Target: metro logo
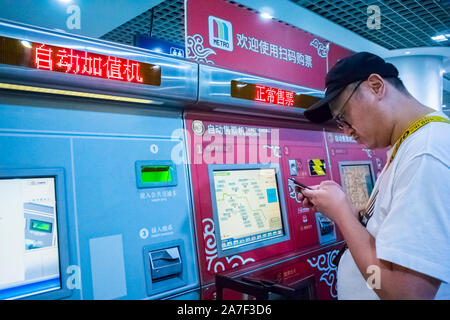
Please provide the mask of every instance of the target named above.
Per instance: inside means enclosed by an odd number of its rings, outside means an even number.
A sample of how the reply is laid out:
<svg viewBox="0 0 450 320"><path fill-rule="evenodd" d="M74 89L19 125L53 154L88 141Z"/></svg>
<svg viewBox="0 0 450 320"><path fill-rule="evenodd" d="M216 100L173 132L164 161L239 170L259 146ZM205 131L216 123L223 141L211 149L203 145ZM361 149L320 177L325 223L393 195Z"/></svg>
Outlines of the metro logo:
<svg viewBox="0 0 450 320"><path fill-rule="evenodd" d="M209 36L209 44L213 47L228 51L233 51L233 37L232 26L231 22L212 16L208 16Z"/></svg>
<svg viewBox="0 0 450 320"><path fill-rule="evenodd" d="M228 36L228 28L226 24L218 22L217 20L213 20L213 32L214 38L219 39L221 39L225 41L229 41Z"/></svg>

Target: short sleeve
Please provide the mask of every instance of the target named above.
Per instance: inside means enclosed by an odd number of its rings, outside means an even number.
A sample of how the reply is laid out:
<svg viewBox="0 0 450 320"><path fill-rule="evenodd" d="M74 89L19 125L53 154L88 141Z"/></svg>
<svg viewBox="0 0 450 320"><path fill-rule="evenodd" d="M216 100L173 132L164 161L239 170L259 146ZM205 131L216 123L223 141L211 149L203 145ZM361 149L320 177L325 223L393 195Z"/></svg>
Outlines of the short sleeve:
<svg viewBox="0 0 450 320"><path fill-rule="evenodd" d="M376 243L377 257L438 279L450 284L450 168L447 164L430 154L424 153L409 160L395 174L393 184L392 205L376 236Z"/></svg>

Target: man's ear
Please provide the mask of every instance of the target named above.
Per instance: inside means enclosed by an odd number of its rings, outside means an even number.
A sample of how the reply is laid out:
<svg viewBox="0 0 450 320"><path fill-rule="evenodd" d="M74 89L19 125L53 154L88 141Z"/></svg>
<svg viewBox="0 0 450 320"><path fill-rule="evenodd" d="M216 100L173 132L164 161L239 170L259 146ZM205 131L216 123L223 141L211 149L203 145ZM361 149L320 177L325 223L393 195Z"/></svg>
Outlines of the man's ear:
<svg viewBox="0 0 450 320"><path fill-rule="evenodd" d="M385 96L386 90L386 84L385 80L378 74L374 73L368 77L367 82L368 82L368 86L372 93L380 99L381 99Z"/></svg>

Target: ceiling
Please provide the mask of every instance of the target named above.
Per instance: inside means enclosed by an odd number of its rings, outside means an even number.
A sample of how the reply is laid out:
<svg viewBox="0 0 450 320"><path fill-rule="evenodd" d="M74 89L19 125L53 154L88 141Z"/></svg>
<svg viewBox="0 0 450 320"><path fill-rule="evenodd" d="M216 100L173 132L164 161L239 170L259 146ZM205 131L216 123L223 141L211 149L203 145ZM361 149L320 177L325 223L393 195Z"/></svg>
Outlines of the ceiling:
<svg viewBox="0 0 450 320"><path fill-rule="evenodd" d="M365 38L390 50L394 49L441 46L450 47L450 41L436 42L430 38L443 33L450 33L450 0L444 1L433 1L397 0L385 1L363 0L342 1L326 0L319 1L303 0L290 0L290 1L354 32ZM140 33L150 34L157 37L180 44L184 43L184 0L166 0L107 33L102 38L114 41L132 44L132 39L129 34ZM367 20L374 12L367 12L367 8L372 5L377 5L380 10L380 29L368 29Z"/></svg>
<svg viewBox="0 0 450 320"><path fill-rule="evenodd" d="M450 46L450 41L440 43L433 41L431 37L446 31L450 31L450 1L416 1L410 0L398 1L372 1L368 0L338 1L327 0L321 1L297 0L289 0L297 5L314 12L350 30L371 41L391 50L405 48L441 46ZM133 45L135 34L146 34L175 43L183 45L185 33L184 24L184 0L166 0L140 14L100 37L106 40ZM367 9L368 5L377 5L380 9L380 29L369 29L366 24L368 16ZM450 108L450 92L443 90L443 104ZM240 6L236 1L229 1ZM445 75L450 78L450 73Z"/></svg>
<svg viewBox="0 0 450 320"><path fill-rule="evenodd" d="M440 1L392 0L388 1L370 0L337 1L331 0L314 1L306 0L289 0L297 5L309 10L389 50L423 47L450 47L450 41L436 42L431 37L441 34L450 33L450 0ZM378 6L380 13L380 29L368 28L367 22L369 17L374 14L374 10L368 12L368 7L372 5ZM443 99L444 111L450 115L450 92L443 89ZM444 75L446 81L450 81L450 72Z"/></svg>
<svg viewBox="0 0 450 320"><path fill-rule="evenodd" d="M383 1L365 0L343 1L326 0L322 1L296 0L289 0L302 7L312 11L358 34L363 37L388 49L394 49L437 46L450 46L450 41L440 42L436 42L430 38L443 33L450 33L450 1L419 1L411 0ZM375 12L367 8L372 5L378 6L380 13L380 29L368 28L367 22L369 18L374 16Z"/></svg>
<svg viewBox="0 0 450 320"><path fill-rule="evenodd" d="M167 0L162 2L158 5L146 11L125 23L121 25L100 37L102 39L132 45L134 44L134 34L145 34L178 44L184 45L185 32L184 25L184 0Z"/></svg>
<svg viewBox="0 0 450 320"><path fill-rule="evenodd" d="M132 19L143 12L159 4L163 0L56 0L0 0L0 18L14 21L45 28L93 38L98 38L102 35L114 29L118 26Z"/></svg>

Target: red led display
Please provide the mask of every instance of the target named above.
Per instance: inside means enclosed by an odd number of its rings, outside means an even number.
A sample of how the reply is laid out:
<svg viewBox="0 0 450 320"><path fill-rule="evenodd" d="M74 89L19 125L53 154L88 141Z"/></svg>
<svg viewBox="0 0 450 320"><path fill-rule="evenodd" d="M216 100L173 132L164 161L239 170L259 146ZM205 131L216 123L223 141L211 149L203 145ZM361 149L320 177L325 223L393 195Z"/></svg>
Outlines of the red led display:
<svg viewBox="0 0 450 320"><path fill-rule="evenodd" d="M294 106L294 101L295 93L291 91L280 89L269 87L262 85L256 85L256 95L254 99L256 101L264 102L274 104L285 106Z"/></svg>
<svg viewBox="0 0 450 320"><path fill-rule="evenodd" d="M260 102L279 105L289 107L301 107L299 99L301 95L297 95L295 92L291 91L267 86L258 84L253 84L232 80L231 83L231 96L235 98L245 99Z"/></svg>
<svg viewBox="0 0 450 320"><path fill-rule="evenodd" d="M33 49L35 58L34 62L37 69L77 74L130 82L143 83L143 79L140 73L141 64L137 62L110 56L106 56L85 52L87 51L77 51L70 49L50 47L43 44Z"/></svg>
<svg viewBox="0 0 450 320"><path fill-rule="evenodd" d="M319 97L303 94L297 94L292 91L276 88L258 84L252 84L234 80L232 80L230 88L231 97L250 100L265 103L273 104L285 107L307 108L320 99Z"/></svg>
<svg viewBox="0 0 450 320"><path fill-rule="evenodd" d="M0 59L0 63L24 66L43 70L115 80L123 81L133 83L147 84L160 86L161 80L161 68L156 65L120 58L113 56L98 54L80 50L76 50L39 43L33 43L27 42L28 46L16 39L0 37L0 56L4 59Z"/></svg>

